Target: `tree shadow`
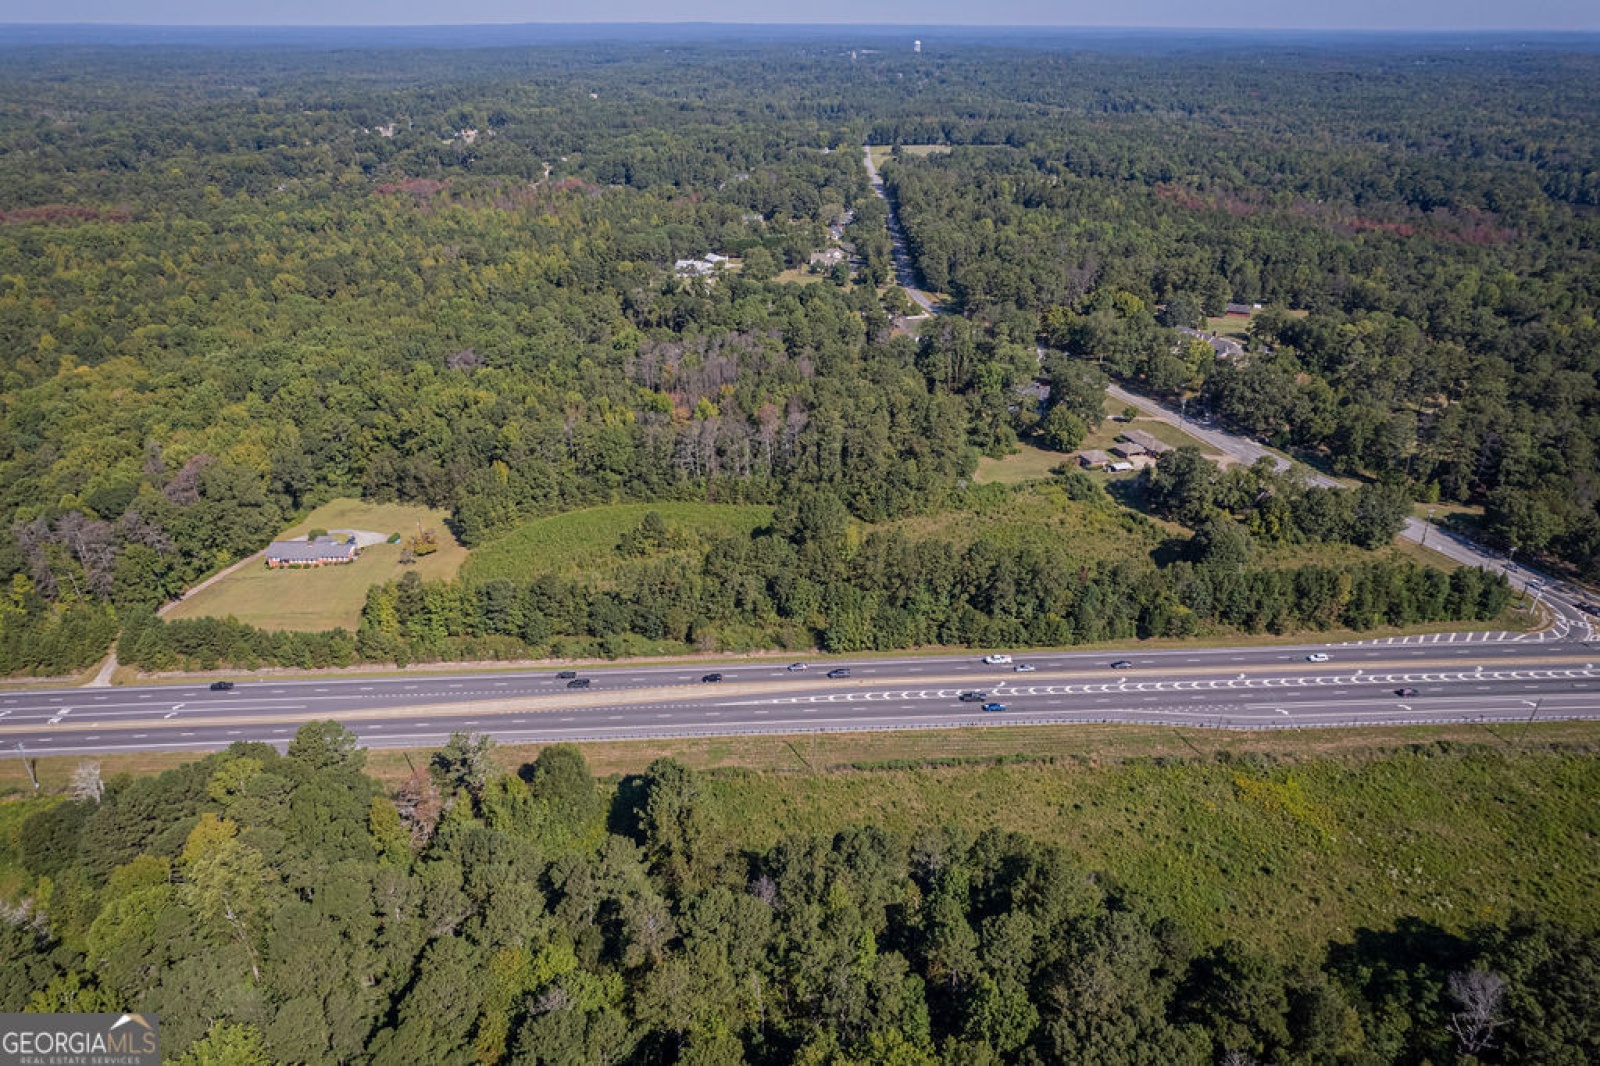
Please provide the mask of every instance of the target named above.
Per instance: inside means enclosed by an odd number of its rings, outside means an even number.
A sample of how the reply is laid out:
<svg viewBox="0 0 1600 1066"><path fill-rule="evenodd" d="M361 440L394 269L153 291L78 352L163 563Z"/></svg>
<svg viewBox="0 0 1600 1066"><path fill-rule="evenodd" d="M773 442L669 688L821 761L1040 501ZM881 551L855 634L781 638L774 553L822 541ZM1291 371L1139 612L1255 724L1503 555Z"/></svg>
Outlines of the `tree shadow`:
<svg viewBox="0 0 1600 1066"><path fill-rule="evenodd" d="M643 842L643 833L638 812L647 800L647 780L644 775L631 774L623 777L618 783L607 813L606 826L608 834L622 836L637 842Z"/></svg>
<svg viewBox="0 0 1600 1066"><path fill-rule="evenodd" d="M1478 952L1472 940L1415 917L1400 918L1393 930L1358 929L1349 943L1329 944L1325 966L1357 984L1413 983L1419 980L1437 980L1443 975L1468 968Z"/></svg>
<svg viewBox="0 0 1600 1066"><path fill-rule="evenodd" d="M1190 538L1173 536L1166 538L1148 554L1156 566L1163 569L1182 561L1194 561Z"/></svg>

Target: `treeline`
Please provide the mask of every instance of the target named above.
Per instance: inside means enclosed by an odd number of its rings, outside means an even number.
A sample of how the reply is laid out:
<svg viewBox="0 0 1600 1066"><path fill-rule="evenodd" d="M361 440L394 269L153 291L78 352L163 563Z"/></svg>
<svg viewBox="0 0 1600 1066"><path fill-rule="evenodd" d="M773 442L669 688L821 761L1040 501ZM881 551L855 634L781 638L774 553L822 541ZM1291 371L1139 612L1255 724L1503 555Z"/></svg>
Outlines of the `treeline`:
<svg viewBox="0 0 1600 1066"><path fill-rule="evenodd" d="M556 655L622 655L662 646L716 650L779 646L846 653L940 644L995 647L1048 646L1232 631L1286 633L1493 619L1509 605L1512 593L1503 576L1466 568L1449 573L1396 560L1276 569L1250 565L1251 534L1234 522L1204 523L1184 549L1187 557L1160 568L1143 559L1085 565L1055 553L981 536L965 545L935 538L914 540L897 531L871 533L854 551L848 547L847 511L828 493L812 491L778 508L772 528L714 542L687 566L680 553L656 560L646 558L606 582L547 574L529 581L428 582L413 574L369 590L357 633L268 633L233 621L140 619L130 625L118 647L121 661L147 669L272 665L312 666ZM648 543L663 523L648 516L624 541Z"/></svg>
<svg viewBox="0 0 1600 1066"><path fill-rule="evenodd" d="M488 739L458 734L391 792L366 775L352 734L329 721L304 726L283 755L267 745L241 744L157 777L101 780L93 766L80 769L74 799L36 803L7 846L19 889L0 922L0 1009L159 1012L164 1052L175 1063L668 1063L934 1064L1059 1062L1213 1064L1515 1064L1589 1061L1600 1046L1600 941L1592 932L1528 915L1454 934L1411 918L1285 959L1238 939L1209 943L1058 848L994 829L975 837L932 825L902 837L870 825L744 851L707 798L708 779L667 758L610 789L595 782L577 748L552 746L514 774L496 772Z"/></svg>

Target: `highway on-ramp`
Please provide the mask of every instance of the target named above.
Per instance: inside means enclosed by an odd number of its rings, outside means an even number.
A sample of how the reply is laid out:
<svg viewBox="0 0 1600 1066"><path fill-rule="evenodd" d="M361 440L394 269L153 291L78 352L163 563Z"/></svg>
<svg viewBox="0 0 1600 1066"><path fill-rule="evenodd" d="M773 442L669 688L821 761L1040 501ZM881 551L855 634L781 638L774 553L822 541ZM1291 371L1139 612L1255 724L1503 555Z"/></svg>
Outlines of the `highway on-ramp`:
<svg viewBox="0 0 1600 1066"><path fill-rule="evenodd" d="M0 752L35 756L96 754L135 750L213 750L241 740L285 745L306 721L335 718L370 746L436 746L455 731L487 733L506 743L740 734L947 728L1001 724L1115 722L1249 729L1600 718L1600 647L1573 641L1524 642L1481 634L1449 634L1420 643L1281 646L1106 652L1016 653L1013 664L989 665L977 655L818 662L801 671L768 659L709 665L616 665L578 670L591 687L573 690L551 669L358 679L241 680L229 691L202 684L0 692ZM1006 710L985 712L983 703L1002 703ZM829 678L827 671L841 668L851 676ZM703 681L708 670L720 673L720 682ZM962 692L983 696L963 703Z"/></svg>

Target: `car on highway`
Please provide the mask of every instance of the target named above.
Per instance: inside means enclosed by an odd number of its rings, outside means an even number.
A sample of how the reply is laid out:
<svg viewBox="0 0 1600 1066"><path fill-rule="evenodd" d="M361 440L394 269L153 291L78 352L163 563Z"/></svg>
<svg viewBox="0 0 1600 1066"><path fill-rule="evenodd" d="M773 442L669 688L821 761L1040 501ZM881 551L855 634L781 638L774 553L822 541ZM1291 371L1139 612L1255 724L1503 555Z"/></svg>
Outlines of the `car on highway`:
<svg viewBox="0 0 1600 1066"><path fill-rule="evenodd" d="M1013 671L1017 672L1032 672L1036 670L1036 667L1032 664L1026 663L1016 664Z"/></svg>
<svg viewBox="0 0 1600 1066"><path fill-rule="evenodd" d="M556 678L562 680L569 680L577 677L577 672L572 670L563 670L556 673Z"/></svg>
<svg viewBox="0 0 1600 1066"><path fill-rule="evenodd" d="M1133 668L1132 662L1127 660L1119 660L1109 664L1109 668L1116 670L1125 670Z"/></svg>
<svg viewBox="0 0 1600 1066"><path fill-rule="evenodd" d="M210 688L213 691L230 691L235 687L234 682L222 680L211 683Z"/></svg>
<svg viewBox="0 0 1600 1066"><path fill-rule="evenodd" d="M1418 695L1418 690L1413 687L1402 687L1395 690L1395 695L1399 697L1414 697Z"/></svg>
<svg viewBox="0 0 1600 1066"><path fill-rule="evenodd" d="M963 702L983 702L988 700L988 693L976 691L964 691L959 694L958 699Z"/></svg>
<svg viewBox="0 0 1600 1066"><path fill-rule="evenodd" d="M984 704L982 708L983 712L1004 712L1008 710L1008 705L998 702L990 702Z"/></svg>
<svg viewBox="0 0 1600 1066"><path fill-rule="evenodd" d="M1012 663L1012 656L1005 654L991 654L985 656L982 661L988 665L1008 665Z"/></svg>
<svg viewBox="0 0 1600 1066"><path fill-rule="evenodd" d="M714 672L703 675L701 679L702 683L717 683L722 682L724 678L723 674Z"/></svg>
<svg viewBox="0 0 1600 1066"><path fill-rule="evenodd" d="M850 677L852 672L847 668L836 668L828 672L826 676L831 679L846 678Z"/></svg>
<svg viewBox="0 0 1600 1066"><path fill-rule="evenodd" d="M1323 663L1330 661L1330 656L1325 653L1318 652L1306 655L1306 661L1316 663Z"/></svg>
<svg viewBox="0 0 1600 1066"><path fill-rule="evenodd" d="M570 689L580 689L590 687L591 683L591 679L585 678L575 678L567 681L567 687Z"/></svg>
<svg viewBox="0 0 1600 1066"><path fill-rule="evenodd" d="M786 668L788 672L803 672L808 670L808 664L804 662L797 662L789 664Z"/></svg>

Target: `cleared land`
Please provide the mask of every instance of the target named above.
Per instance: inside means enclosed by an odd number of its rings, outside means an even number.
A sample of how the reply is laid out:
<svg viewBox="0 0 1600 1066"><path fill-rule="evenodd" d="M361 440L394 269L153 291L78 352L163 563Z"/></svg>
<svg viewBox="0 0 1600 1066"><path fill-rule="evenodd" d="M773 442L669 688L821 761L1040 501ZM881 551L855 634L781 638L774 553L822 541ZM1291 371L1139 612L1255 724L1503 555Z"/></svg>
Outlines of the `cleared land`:
<svg viewBox="0 0 1600 1066"><path fill-rule="evenodd" d="M1204 330L1244 343L1248 341L1251 315L1226 314L1221 316L1210 317L1205 320Z"/></svg>
<svg viewBox="0 0 1600 1066"><path fill-rule="evenodd" d="M949 154L952 150L951 146L936 144L920 144L918 145L900 145L900 151L903 155L915 157L925 157L938 154ZM873 145L870 150L874 166L880 168L887 162L892 161L895 150L894 146L880 145Z"/></svg>
<svg viewBox="0 0 1600 1066"><path fill-rule="evenodd" d="M353 529L408 536L419 528L435 530L441 548L411 564L401 565L402 544L381 544L364 549L355 563L311 569L268 570L263 561L254 562L198 591L172 608L168 618L228 617L269 630L319 631L339 627L355 629L369 588L415 570L425 581L453 578L467 557L467 550L456 543L445 525L447 511L395 504L374 504L343 498L322 506L278 536L280 540L304 536L312 529Z"/></svg>
<svg viewBox="0 0 1600 1066"><path fill-rule="evenodd" d="M476 550L462 572L465 579L476 581L499 579L527 580L545 573L602 577L626 562L616 550L624 534L638 526L648 512L656 511L669 526L706 541L732 535L746 535L771 522L771 508L757 505L722 505L699 503L614 504L526 522L506 535Z"/></svg>
<svg viewBox="0 0 1600 1066"><path fill-rule="evenodd" d="M1064 463L1076 464L1069 454L1041 448L1025 443L1019 443L1017 452L1000 459L985 456L980 458L973 480L978 485L993 483L1013 484L1025 481L1049 478L1051 469Z"/></svg>
<svg viewBox="0 0 1600 1066"><path fill-rule="evenodd" d="M970 495L968 507L862 529L866 530L895 529L913 540L936 539L964 547L981 538L1005 545L1029 545L1087 563L1135 557L1158 546L1164 536L1158 526L1136 512L1109 503L1097 505L1071 500L1060 486L1044 482L1023 491L1007 491L998 486Z"/></svg>
<svg viewBox="0 0 1600 1066"><path fill-rule="evenodd" d="M1387 927L1408 914L1453 930L1506 918L1524 908L1589 927L1600 918L1600 900L1591 889L1600 877L1600 812L1591 801L1600 785L1600 764L1590 749L1510 755L1489 746L1466 749L1446 745L1373 757L1299 758L1286 765L1270 759L1100 762L1093 756L983 767L782 774L732 773L713 777L705 791L720 821L743 849L763 849L790 833L826 833L868 822L905 834L936 825L974 834L993 827L1061 845L1089 870L1103 871L1155 912L1171 914L1205 938L1249 935L1295 945L1349 937L1358 927Z"/></svg>

